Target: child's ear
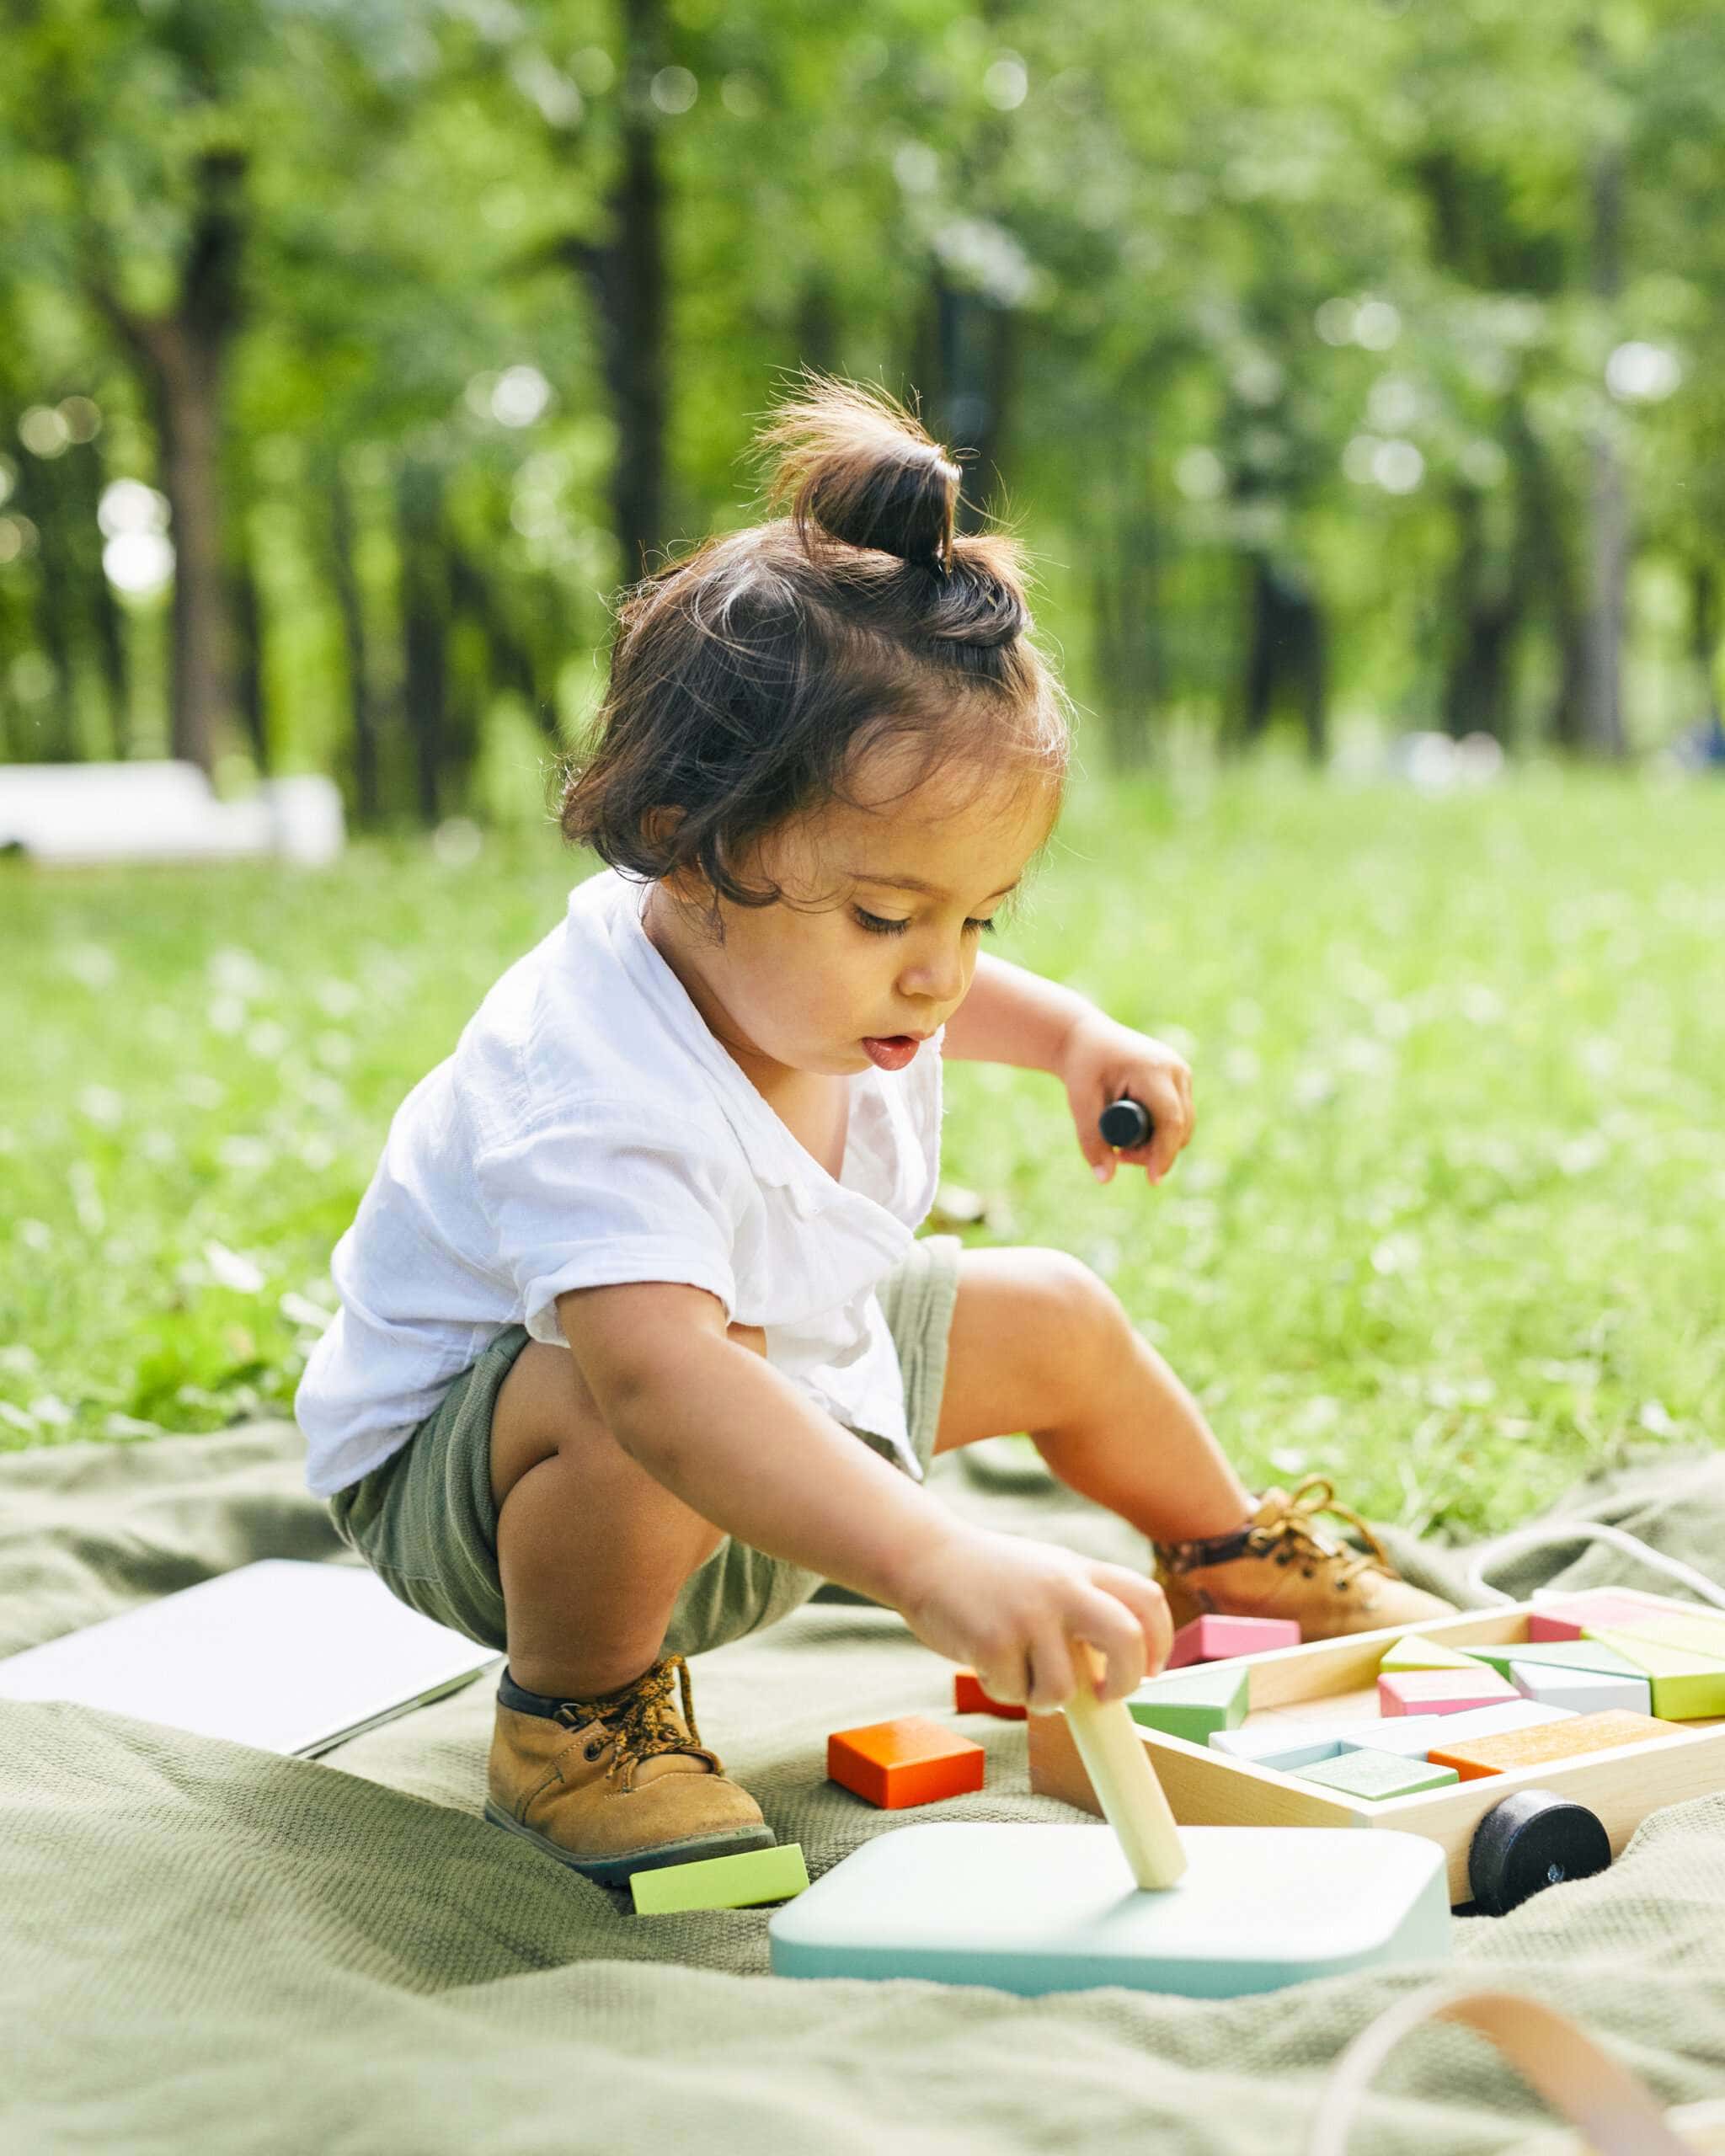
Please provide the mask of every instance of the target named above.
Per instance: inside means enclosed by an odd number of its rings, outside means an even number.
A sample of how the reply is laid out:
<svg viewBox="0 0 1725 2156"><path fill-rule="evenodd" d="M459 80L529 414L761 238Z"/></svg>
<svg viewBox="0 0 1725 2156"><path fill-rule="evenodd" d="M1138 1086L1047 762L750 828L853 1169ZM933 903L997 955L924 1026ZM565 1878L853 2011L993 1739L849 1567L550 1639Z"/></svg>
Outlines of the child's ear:
<svg viewBox="0 0 1725 2156"><path fill-rule="evenodd" d="M705 878L692 864L676 868L660 880L668 894L681 905L699 907L706 905L710 893ZM655 846L665 846L675 834L686 813L681 808L666 805L647 809L642 819L642 830Z"/></svg>

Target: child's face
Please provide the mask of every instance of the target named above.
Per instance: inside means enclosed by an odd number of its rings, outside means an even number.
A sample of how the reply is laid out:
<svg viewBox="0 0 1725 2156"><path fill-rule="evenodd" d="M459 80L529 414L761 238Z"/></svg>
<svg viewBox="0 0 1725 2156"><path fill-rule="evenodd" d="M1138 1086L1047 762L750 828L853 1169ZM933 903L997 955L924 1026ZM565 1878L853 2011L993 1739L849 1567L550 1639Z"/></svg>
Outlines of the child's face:
<svg viewBox="0 0 1725 2156"><path fill-rule="evenodd" d="M903 750L881 751L852 786L862 807L834 806L768 835L741 872L772 877L789 901L753 910L720 900L724 945L689 929L655 888L649 902L647 927L713 1032L758 1086L767 1088L789 1071L849 1075L870 1067L903 1068L918 1050L900 1047L871 1055L864 1041L932 1034L953 1014L969 987L984 930L1047 836L1057 805L1052 785L1017 771L990 781L969 765L954 766L906 793ZM936 888L925 892L894 887L892 878L915 878Z"/></svg>

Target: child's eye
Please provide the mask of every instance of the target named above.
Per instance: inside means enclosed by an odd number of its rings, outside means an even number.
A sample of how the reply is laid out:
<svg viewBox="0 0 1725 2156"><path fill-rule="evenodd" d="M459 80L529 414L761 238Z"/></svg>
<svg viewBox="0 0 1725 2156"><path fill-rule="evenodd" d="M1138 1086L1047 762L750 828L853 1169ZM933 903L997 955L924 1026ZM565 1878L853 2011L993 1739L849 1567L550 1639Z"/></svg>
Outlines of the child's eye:
<svg viewBox="0 0 1725 2156"><path fill-rule="evenodd" d="M870 914L859 908L853 910L857 924L870 933L891 936L905 933L911 924L907 921L889 921ZM994 920L970 919L965 923L965 932L978 931L992 933L996 931Z"/></svg>

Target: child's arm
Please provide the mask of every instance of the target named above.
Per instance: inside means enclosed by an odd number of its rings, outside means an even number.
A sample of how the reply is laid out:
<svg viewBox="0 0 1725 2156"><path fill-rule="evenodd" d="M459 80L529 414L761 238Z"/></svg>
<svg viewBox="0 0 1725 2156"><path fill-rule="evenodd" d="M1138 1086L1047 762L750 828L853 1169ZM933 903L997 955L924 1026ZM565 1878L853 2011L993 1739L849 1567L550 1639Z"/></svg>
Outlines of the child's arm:
<svg viewBox="0 0 1725 2156"><path fill-rule="evenodd" d="M942 1046L943 1059L993 1062L1057 1073L1067 1035L1076 1022L1104 1015L1087 997L1007 961L984 953L978 958L969 990L946 1023Z"/></svg>
<svg viewBox="0 0 1725 2156"><path fill-rule="evenodd" d="M727 1337L723 1305L703 1289L670 1283L641 1283L569 1291L556 1298L560 1324L587 1385L616 1442L702 1517L753 1547L806 1567L898 1609L926 1645L975 1668L991 1696L1051 1710L1070 1697L1076 1683L1069 1641L1081 1637L1107 1657L1107 1698L1121 1698L1167 1657L1170 1626L1162 1593L1141 1575L1044 1544L969 1527L819 1409L763 1357Z"/></svg>
<svg viewBox="0 0 1725 2156"><path fill-rule="evenodd" d="M1059 1075L1066 1087L1081 1148L1100 1181L1110 1181L1117 1164L1145 1166L1152 1182L1160 1181L1193 1134L1192 1072L1182 1056L1166 1044L1121 1025L1084 996L1002 959L986 954L979 957L969 990L946 1025L942 1046L943 1059L992 1061ZM1144 1145L1116 1152L1100 1135L1097 1121L1106 1106L1124 1096L1136 1099L1150 1113L1153 1133Z"/></svg>

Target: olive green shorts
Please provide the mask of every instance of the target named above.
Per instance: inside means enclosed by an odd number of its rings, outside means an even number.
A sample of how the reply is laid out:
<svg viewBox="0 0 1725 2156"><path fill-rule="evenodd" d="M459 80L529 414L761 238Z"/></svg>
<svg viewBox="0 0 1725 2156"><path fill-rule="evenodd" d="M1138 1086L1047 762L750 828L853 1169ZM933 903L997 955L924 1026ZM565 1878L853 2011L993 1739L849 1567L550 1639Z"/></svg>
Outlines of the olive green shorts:
<svg viewBox="0 0 1725 2156"><path fill-rule="evenodd" d="M494 1404L513 1363L529 1340L525 1327L511 1326L459 1377L401 1449L328 1501L336 1530L404 1604L500 1653L507 1651L505 1612L496 1550L498 1517L490 1487L490 1432ZM926 1468L934 1450L962 1244L955 1235L933 1235L919 1239L906 1260L879 1284L879 1295L900 1362L908 1432L916 1457ZM728 1538L686 1582L675 1606L662 1652L689 1655L714 1648L774 1622L805 1602L821 1582L821 1576ZM884 1437L858 1430L852 1433L889 1459L894 1456Z"/></svg>

